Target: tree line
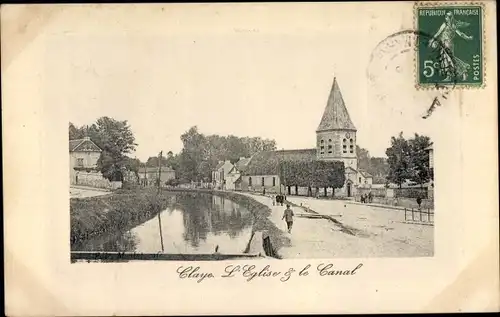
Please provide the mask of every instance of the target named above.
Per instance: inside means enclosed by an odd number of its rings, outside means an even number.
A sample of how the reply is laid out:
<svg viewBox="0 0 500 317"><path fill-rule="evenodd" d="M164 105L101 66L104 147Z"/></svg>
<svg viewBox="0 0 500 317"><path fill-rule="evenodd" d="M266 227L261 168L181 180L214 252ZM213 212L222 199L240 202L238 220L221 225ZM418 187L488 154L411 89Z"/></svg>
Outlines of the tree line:
<svg viewBox="0 0 500 317"><path fill-rule="evenodd" d="M215 168L219 161L230 160L233 164L238 161L241 157L250 157L258 152L276 150L276 140L264 139L257 137L239 137L232 135L227 136L211 135L205 135L199 132L197 126L193 126L180 137L183 144L183 148L180 153L171 157L169 164L175 169L180 181L211 181L211 171Z"/></svg>
<svg viewBox="0 0 500 317"><path fill-rule="evenodd" d="M288 186L296 186L316 188L342 188L345 182L345 168L343 162L335 161L324 161L314 160L312 161L285 161L280 163L280 178Z"/></svg>

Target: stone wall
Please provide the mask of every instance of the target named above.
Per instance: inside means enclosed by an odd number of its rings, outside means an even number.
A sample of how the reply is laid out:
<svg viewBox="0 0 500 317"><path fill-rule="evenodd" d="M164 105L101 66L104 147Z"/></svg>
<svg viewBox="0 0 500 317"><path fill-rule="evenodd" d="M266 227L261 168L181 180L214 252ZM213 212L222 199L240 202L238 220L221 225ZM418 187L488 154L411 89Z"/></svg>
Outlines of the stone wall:
<svg viewBox="0 0 500 317"><path fill-rule="evenodd" d="M91 172L77 171L75 174L74 182L72 182L72 185L77 185L93 187L97 188L110 189L114 190L122 187L122 182L112 182L104 178L100 172Z"/></svg>

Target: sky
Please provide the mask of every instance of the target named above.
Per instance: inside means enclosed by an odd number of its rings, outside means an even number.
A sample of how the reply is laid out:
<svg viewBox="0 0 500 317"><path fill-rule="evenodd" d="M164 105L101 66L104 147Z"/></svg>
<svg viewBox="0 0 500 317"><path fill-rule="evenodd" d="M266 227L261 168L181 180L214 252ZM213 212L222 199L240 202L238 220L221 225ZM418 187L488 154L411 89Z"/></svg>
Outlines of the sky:
<svg viewBox="0 0 500 317"><path fill-rule="evenodd" d="M426 120L421 119L434 97L430 93L415 91L414 84L413 54L400 48L371 59L378 46L387 36L411 25L411 9L401 16L395 16L381 6L363 6L335 4L325 7L312 5L299 10L284 10L258 5L246 8L202 6L197 10L181 7L152 11L141 8L132 14L130 10L68 11L51 24L51 32L43 39L45 67L51 71L46 102L65 109L69 121L79 126L92 123L101 116L109 116L119 120L128 120L138 144L137 151L131 155L144 160L162 150L177 153L183 148L179 136L195 124L201 133L271 138L277 141L278 148L290 149L311 148L315 146L315 131L321 119L333 81L336 77L352 120L356 127L358 145L369 150L372 156L384 156L391 137L402 131L407 136L417 133L433 136L437 128L433 117Z"/></svg>

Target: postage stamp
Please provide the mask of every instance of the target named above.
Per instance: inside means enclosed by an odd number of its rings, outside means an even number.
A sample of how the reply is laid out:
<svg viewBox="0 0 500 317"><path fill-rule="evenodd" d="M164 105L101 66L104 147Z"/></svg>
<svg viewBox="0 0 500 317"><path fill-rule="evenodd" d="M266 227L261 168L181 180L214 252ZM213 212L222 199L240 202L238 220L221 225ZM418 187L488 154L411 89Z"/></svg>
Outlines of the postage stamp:
<svg viewBox="0 0 500 317"><path fill-rule="evenodd" d="M457 3L416 3L415 8L415 17L416 29L419 33L429 35L419 37L416 49L416 72L417 88L427 88L452 85L458 88L479 88L484 87L485 69L484 54L483 21L484 10L481 4Z"/></svg>

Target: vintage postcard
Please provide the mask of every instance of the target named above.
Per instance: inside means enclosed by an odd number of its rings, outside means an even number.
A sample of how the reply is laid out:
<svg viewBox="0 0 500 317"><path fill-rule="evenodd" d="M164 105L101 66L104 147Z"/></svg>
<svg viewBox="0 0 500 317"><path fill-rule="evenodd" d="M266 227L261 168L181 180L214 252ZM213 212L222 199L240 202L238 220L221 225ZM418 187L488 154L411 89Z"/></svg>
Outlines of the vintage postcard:
<svg viewBox="0 0 500 317"><path fill-rule="evenodd" d="M498 207L496 5L493 1L433 2L294 3L252 4L5 5L1 9L2 37L2 95L6 293L6 314L11 316L122 315L447 312L500 310Z"/></svg>

